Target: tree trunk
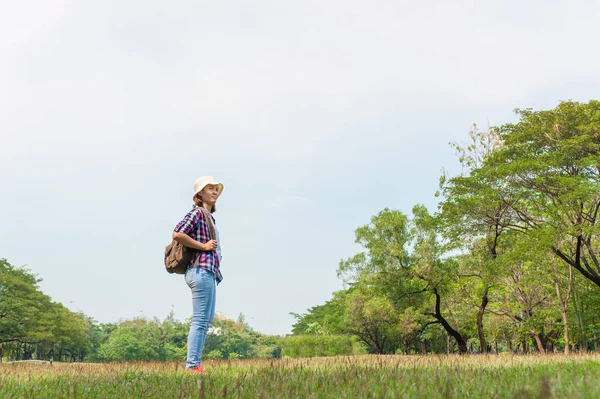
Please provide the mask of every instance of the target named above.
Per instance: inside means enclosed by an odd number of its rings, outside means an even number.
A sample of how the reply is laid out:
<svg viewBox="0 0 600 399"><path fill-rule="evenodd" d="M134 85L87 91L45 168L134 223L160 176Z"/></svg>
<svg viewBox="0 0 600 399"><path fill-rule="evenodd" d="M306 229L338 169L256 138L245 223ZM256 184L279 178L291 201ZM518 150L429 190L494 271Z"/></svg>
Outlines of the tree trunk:
<svg viewBox="0 0 600 399"><path fill-rule="evenodd" d="M23 360L31 360L32 358L32 353L33 353L31 345L24 344L23 355Z"/></svg>
<svg viewBox="0 0 600 399"><path fill-rule="evenodd" d="M585 326L583 322L582 309L579 292L576 288L575 280L575 276L573 276L573 305L577 322L578 322L579 332L579 345L580 351L585 351L586 347L585 342L586 342L585 333Z"/></svg>
<svg viewBox="0 0 600 399"><path fill-rule="evenodd" d="M444 328L448 334L452 336L456 341L458 345L459 349L459 353L463 354L467 352L467 345L466 341L459 332L453 329L441 313L441 298L436 288L435 287L433 291L436 297L435 312L433 315L440 323Z"/></svg>
<svg viewBox="0 0 600 399"><path fill-rule="evenodd" d="M567 312L568 310L568 302L572 292L573 286L573 270L572 266L569 266L569 276L567 293L565 294L565 298L563 299L560 289L559 282L559 278L558 267L555 261L554 266L555 286L558 300L560 304L562 321L563 321L564 331L565 346L564 353L569 355L569 333Z"/></svg>
<svg viewBox="0 0 600 399"><path fill-rule="evenodd" d="M540 353L544 354L547 352L546 351L543 344L539 334L535 328L534 327L531 331L530 329L530 333L534 339L535 342L538 350Z"/></svg>
<svg viewBox="0 0 600 399"><path fill-rule="evenodd" d="M561 311L562 321L563 319L564 331L564 336L565 346L564 353L568 355L569 353L569 340L570 342L568 323L567 312L565 311Z"/></svg>
<svg viewBox="0 0 600 399"><path fill-rule="evenodd" d="M478 333L481 349L481 353L487 353L487 343L485 338L485 334L483 326L483 318L485 311L485 309L489 301L488 296L488 287L486 284L483 295L481 303L479 307L477 318L477 327Z"/></svg>

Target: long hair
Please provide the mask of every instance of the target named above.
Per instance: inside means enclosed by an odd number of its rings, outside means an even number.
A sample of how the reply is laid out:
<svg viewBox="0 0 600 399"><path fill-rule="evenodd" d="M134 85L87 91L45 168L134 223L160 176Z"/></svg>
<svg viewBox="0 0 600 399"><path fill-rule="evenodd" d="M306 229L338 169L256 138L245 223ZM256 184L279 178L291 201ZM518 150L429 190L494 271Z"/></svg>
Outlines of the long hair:
<svg viewBox="0 0 600 399"><path fill-rule="evenodd" d="M201 198L200 193L194 195L193 200L195 208L196 207L201 207L203 206L203 202ZM210 212L213 213L217 212L216 211L216 204L215 204L213 205L212 206Z"/></svg>

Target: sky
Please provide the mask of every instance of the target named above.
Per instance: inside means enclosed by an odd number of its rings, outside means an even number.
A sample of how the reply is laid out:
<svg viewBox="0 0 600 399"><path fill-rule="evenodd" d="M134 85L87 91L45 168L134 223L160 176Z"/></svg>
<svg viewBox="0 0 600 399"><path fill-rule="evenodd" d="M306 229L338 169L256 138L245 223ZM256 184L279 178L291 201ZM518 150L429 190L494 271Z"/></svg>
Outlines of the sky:
<svg viewBox="0 0 600 399"><path fill-rule="evenodd" d="M0 256L14 265L27 267L41 278L40 288L54 300L105 323L139 316L164 319L172 309L180 321L191 315L191 295L182 277L165 273L163 262L164 247L170 242L173 228L190 209L194 180L205 174L225 183L215 216L222 240L224 280L217 289L217 311L235 319L241 313L252 328L267 334L288 334L294 321L289 312L301 313L330 299L333 292L344 288L336 275L338 263L361 250L354 242L354 231L386 206L407 213L419 202L435 212L438 200L434 196L442 169L458 174L457 158L448 142L465 142L472 123L484 128L515 121L514 108L551 109L562 100L588 101L600 95L598 38L600 34L600 3L593 1L414 1L344 0L266 1L44 0L0 1Z"/></svg>

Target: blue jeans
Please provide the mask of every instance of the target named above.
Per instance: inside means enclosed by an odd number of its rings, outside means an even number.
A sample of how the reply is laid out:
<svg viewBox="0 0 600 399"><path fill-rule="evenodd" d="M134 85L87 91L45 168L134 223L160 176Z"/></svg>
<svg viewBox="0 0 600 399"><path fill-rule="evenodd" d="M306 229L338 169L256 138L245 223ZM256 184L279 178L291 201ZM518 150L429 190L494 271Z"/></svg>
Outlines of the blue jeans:
<svg viewBox="0 0 600 399"><path fill-rule="evenodd" d="M192 320L188 337L188 348L186 364L186 369L191 369L200 365L207 332L211 326L215 315L216 289L216 283L215 276L212 272L199 268L189 268L185 275L185 280L188 286L191 288L193 309Z"/></svg>

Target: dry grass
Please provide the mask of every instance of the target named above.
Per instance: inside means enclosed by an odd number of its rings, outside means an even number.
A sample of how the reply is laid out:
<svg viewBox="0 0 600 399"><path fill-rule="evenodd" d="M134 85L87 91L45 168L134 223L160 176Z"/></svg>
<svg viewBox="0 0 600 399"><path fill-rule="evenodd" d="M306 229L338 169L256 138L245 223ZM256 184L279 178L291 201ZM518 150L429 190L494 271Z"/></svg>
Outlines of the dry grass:
<svg viewBox="0 0 600 399"><path fill-rule="evenodd" d="M483 398L563 398L600 398L600 354L583 355L517 356L505 355L491 356L366 356L304 359L218 361L206 362L205 366L209 373L204 376L185 374L182 369L183 363L62 364L5 364L0 367L0 398L64 398L68 397L105 398L115 397L174 398L211 398L222 397L245 398L410 398Z"/></svg>

